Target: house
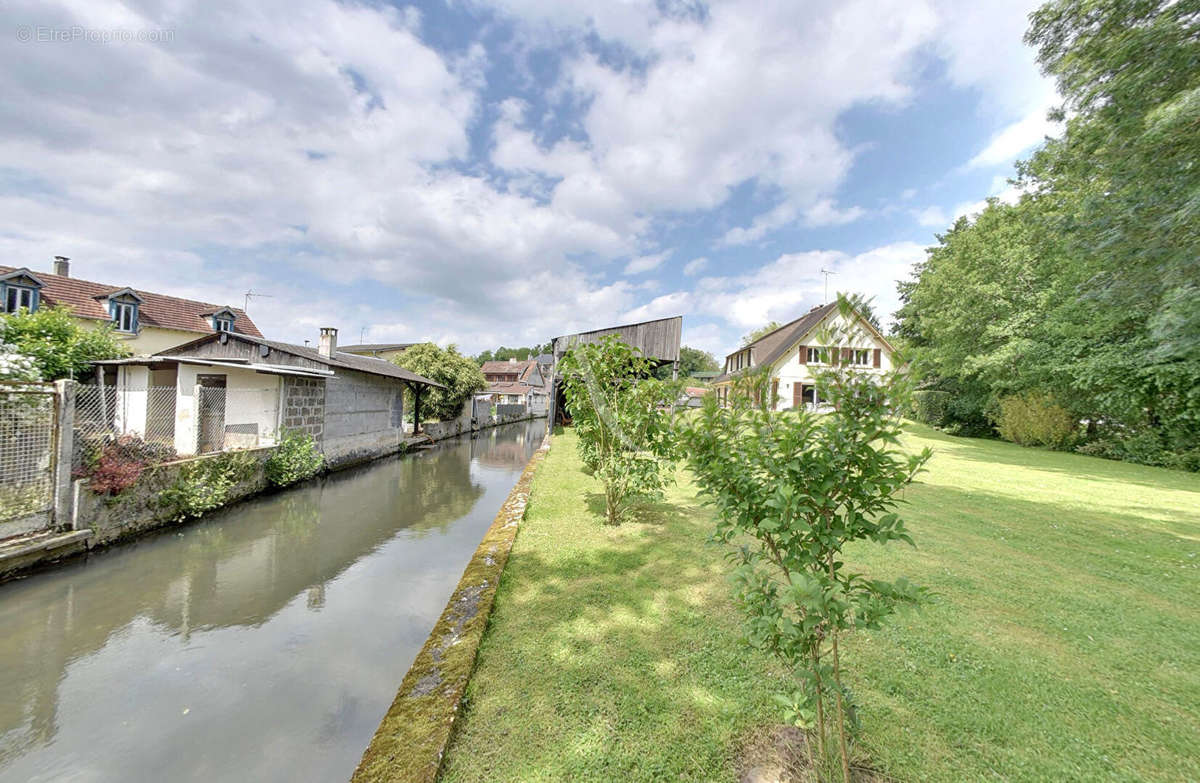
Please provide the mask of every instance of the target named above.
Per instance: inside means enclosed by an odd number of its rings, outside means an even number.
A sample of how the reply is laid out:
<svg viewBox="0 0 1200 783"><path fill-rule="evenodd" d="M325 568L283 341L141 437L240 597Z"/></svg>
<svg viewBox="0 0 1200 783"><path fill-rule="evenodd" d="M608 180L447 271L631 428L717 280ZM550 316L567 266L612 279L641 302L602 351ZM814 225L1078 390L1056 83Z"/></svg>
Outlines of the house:
<svg viewBox="0 0 1200 783"><path fill-rule="evenodd" d="M342 352L383 359L389 361L414 345L416 343L400 343L398 344L356 344L343 346L338 349Z"/></svg>
<svg viewBox="0 0 1200 783"><path fill-rule="evenodd" d="M242 309L175 297L117 285L97 283L71 277L68 257L55 256L54 273L34 272L26 268L0 266L0 302L4 313L15 312L22 307L34 312L41 307L66 306L77 321L86 326L110 324L135 354L147 355L191 341L200 336L220 332L234 332L261 337L261 333Z"/></svg>
<svg viewBox="0 0 1200 783"><path fill-rule="evenodd" d="M676 408L699 408L703 406L704 397L713 391L706 387L686 387L676 402Z"/></svg>
<svg viewBox="0 0 1200 783"><path fill-rule="evenodd" d="M535 359L520 361L514 358L506 361L486 361L481 369L489 385L484 393L490 395L496 404L523 405L534 417L547 415L549 398L539 362Z"/></svg>
<svg viewBox="0 0 1200 783"><path fill-rule="evenodd" d="M726 357L723 373L712 382L719 401L726 405L734 381L750 371L765 368L769 375L774 410L783 410L805 406L815 409L821 405L816 383L816 373L832 364L845 365L870 373L883 374L893 369L895 350L879 331L857 312L848 318L842 315L837 302L812 308L804 315L741 347ZM839 335L836 345L825 345L829 334Z"/></svg>
<svg viewBox="0 0 1200 783"><path fill-rule="evenodd" d="M98 362L97 383L77 389L77 428L85 432L107 426L116 431L170 444L180 456L275 444L284 429L312 434L331 466L366 460L400 450L405 445L404 390L412 390L418 423L421 395L427 388L444 388L440 384L385 361L338 351L336 328L322 328L318 348L272 341L239 332L214 333L150 356Z"/></svg>

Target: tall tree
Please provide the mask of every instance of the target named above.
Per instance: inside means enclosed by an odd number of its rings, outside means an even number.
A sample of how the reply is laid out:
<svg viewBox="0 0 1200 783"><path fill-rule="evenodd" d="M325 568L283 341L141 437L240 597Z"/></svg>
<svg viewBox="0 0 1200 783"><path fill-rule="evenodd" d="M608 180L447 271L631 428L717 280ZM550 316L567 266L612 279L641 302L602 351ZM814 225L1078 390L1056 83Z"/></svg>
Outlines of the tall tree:
<svg viewBox="0 0 1200 783"><path fill-rule="evenodd" d="M392 359L393 363L444 385L445 389L430 388L422 393L422 413L443 420L454 419L461 411L464 404L473 394L486 388L487 383L478 365L469 357L461 355L453 344L443 349L432 343L422 343L411 347ZM406 408L413 412L413 402L411 392L406 392Z"/></svg>

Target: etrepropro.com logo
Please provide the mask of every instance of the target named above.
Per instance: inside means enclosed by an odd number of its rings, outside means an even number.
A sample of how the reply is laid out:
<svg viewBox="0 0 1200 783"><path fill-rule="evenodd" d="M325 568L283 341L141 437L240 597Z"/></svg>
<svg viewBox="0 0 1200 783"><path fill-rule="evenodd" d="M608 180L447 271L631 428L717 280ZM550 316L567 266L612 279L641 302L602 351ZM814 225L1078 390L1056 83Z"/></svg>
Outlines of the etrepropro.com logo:
<svg viewBox="0 0 1200 783"><path fill-rule="evenodd" d="M169 43L174 41L175 29L163 29L97 28L78 25L67 26L31 25L19 25L16 29L15 38L22 43Z"/></svg>

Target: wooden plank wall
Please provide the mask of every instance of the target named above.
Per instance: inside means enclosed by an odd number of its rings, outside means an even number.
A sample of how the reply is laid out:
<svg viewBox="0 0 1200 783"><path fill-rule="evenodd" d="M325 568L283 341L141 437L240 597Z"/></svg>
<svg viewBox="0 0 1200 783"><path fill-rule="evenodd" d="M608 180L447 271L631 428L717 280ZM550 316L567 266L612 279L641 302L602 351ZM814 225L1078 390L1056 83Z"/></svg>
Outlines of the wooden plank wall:
<svg viewBox="0 0 1200 783"><path fill-rule="evenodd" d="M555 338L553 344L555 359L559 359L574 344L596 342L609 335L616 334L626 343L639 349L648 357L663 362L677 362L679 357L682 329L682 316L619 326Z"/></svg>

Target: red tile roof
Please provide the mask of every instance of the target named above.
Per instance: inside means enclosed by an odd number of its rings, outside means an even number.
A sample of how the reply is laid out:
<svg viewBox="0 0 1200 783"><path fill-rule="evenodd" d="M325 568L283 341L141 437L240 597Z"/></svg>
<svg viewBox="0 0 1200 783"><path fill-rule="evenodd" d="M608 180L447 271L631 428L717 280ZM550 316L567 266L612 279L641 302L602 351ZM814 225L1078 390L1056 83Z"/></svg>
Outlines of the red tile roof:
<svg viewBox="0 0 1200 783"><path fill-rule="evenodd" d="M142 300L138 309L139 325L203 333L213 333L209 316L224 306L160 294L136 289L132 289ZM42 303L47 306L67 305L75 316L108 321L111 317L102 298L127 287L98 283L36 271L31 272L44 284L39 293ZM228 307L235 315L234 329L240 333L261 337L261 333L246 313L240 308ZM0 265L0 276L19 268Z"/></svg>

